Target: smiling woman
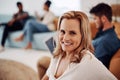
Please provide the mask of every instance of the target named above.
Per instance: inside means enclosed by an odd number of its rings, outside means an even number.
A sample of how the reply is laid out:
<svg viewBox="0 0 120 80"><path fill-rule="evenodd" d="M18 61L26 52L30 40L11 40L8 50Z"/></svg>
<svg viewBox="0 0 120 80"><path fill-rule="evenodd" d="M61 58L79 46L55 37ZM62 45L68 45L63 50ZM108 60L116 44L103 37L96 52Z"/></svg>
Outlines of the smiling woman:
<svg viewBox="0 0 120 80"><path fill-rule="evenodd" d="M78 20L74 19L71 19L67 20L69 19L65 19L61 22L61 26L59 34L60 42L61 45L63 50L69 53L70 52L77 48L80 44L81 36L79 28L80 25ZM76 27L73 27L74 26Z"/></svg>
<svg viewBox="0 0 120 80"><path fill-rule="evenodd" d="M115 76L108 71L108 69L92 54L94 49L93 48L91 41L91 35L90 30L88 17L83 12L75 11L71 11L64 13L60 18L58 24L58 29L57 27L58 33L58 41L53 55L54 55L52 59L51 60L50 65L47 71L42 80L117 80Z"/></svg>

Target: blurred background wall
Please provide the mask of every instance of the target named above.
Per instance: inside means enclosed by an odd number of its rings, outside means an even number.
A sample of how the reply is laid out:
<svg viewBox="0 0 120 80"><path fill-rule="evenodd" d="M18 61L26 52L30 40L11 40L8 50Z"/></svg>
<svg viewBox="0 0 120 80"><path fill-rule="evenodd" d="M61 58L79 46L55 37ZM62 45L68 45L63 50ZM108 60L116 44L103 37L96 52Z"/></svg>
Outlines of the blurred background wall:
<svg viewBox="0 0 120 80"><path fill-rule="evenodd" d="M95 5L101 2L104 2L110 5L115 4L120 4L120 0L50 0L52 1L51 10L57 15L55 16L59 16L63 13L70 10L80 10L84 12L90 17L89 10ZM36 11L40 13L41 15L43 11L43 9L42 9L44 2L47 0L0 0L0 15L3 14L11 15L17 11L16 3L17 1L21 1L22 2L24 6L24 10L28 11L30 14L30 15L34 15L35 10Z"/></svg>

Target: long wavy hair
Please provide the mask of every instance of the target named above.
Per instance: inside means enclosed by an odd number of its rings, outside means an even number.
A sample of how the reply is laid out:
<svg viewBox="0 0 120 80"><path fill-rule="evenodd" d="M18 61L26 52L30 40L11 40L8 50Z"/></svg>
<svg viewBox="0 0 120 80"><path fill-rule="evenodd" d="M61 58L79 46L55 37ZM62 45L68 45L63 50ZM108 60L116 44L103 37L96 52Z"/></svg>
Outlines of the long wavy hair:
<svg viewBox="0 0 120 80"><path fill-rule="evenodd" d="M79 21L80 25L79 28L80 26L80 30L82 37L79 47L73 51L73 55L70 61L75 63L79 63L82 57L82 55L83 49L85 53L85 50L88 50L92 52L92 54L94 50L91 40L91 33L89 23L88 17L83 12L77 11L70 11L65 13L59 18L57 29L58 33L59 32L61 25L62 20L65 19L75 19ZM58 38L58 42L56 42L57 44L55 49L53 53L54 53L54 58L56 58L60 56L66 56L66 52L62 50L62 47L61 47L59 39ZM81 48L82 46L82 50Z"/></svg>

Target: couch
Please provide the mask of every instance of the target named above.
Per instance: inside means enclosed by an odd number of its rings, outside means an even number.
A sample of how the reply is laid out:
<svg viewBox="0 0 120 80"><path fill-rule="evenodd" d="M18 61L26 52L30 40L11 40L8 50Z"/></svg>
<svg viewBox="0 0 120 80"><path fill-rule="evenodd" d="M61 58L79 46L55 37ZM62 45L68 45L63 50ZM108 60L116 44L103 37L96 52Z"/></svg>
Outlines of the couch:
<svg viewBox="0 0 120 80"><path fill-rule="evenodd" d="M33 35L33 40L32 45L33 43L33 49L44 50L48 50L47 46L45 45L45 41L49 39L51 37L55 35L56 33L54 30L53 32L37 33ZM7 47L21 48L25 47L27 42L26 43L26 39L25 39L21 42L15 42L17 41L13 40L23 33L22 29L21 31L11 32L9 35L5 45ZM4 22L8 22L12 17L9 15L0 15L0 23ZM1 42L3 30L4 28L4 26L0 26L0 42ZM57 25L56 23L56 19L55 17L54 24Z"/></svg>
<svg viewBox="0 0 120 80"><path fill-rule="evenodd" d="M119 69L120 65L120 49L119 49L112 58L110 62L110 66L109 69L118 79L119 80L120 80L120 67ZM46 56L42 58L38 61L38 72L40 73L39 76L40 80L41 80L47 69L49 65L50 61L50 57L46 57ZM95 23L94 22L90 22L90 25L92 34L92 38L95 37L97 30L95 26ZM120 39L120 22L113 22L114 26L115 26L115 30L117 34L119 39Z"/></svg>
<svg viewBox="0 0 120 80"><path fill-rule="evenodd" d="M31 68L27 66L22 63L16 61L4 59L0 59L0 80L39 80L39 78L37 72L35 71Z"/></svg>
<svg viewBox="0 0 120 80"><path fill-rule="evenodd" d="M49 39L50 37L54 36L56 32L47 32L43 33L37 33L33 35L33 39L32 46L33 44L33 49L42 50L48 50L47 45L46 47L45 41ZM18 36L24 32L20 31L17 31L15 32L10 33L9 38L8 36L7 44L5 44L9 47L21 48L25 47L27 42L25 38L22 42L17 42L13 40L18 37Z"/></svg>
<svg viewBox="0 0 120 80"><path fill-rule="evenodd" d="M45 41L49 39L51 36L55 36L56 35L56 31L52 32L42 33L38 33L33 36L33 48L36 49L44 50L48 50L47 45L46 47ZM109 70L120 80L120 69L118 68L120 65L120 50L119 48L118 53L117 51L111 60L110 65L110 66ZM10 34L6 44L8 47L18 47L20 48L25 46L26 40L25 40L22 42L15 42L14 40L17 36L18 38L18 35L22 34L22 31L19 31L11 33ZM39 78L41 79L45 73L49 65L50 61L50 57L44 56L46 57L44 57L39 60L37 65L39 74ZM119 39L120 39L120 22L113 22L113 23L115 26L115 30L117 34ZM94 22L90 22L90 24L92 35L92 39L96 34L97 30L95 26L95 23ZM4 28L0 29L0 38L2 34L3 29L2 31L2 29ZM57 23L58 19L56 17L55 21L55 25L57 25ZM1 21L1 17L0 19Z"/></svg>
<svg viewBox="0 0 120 80"><path fill-rule="evenodd" d="M110 62L110 66L109 69L118 79L119 80L120 80L120 49L119 49L112 58Z"/></svg>
<svg viewBox="0 0 120 80"><path fill-rule="evenodd" d="M45 74L48 67L49 67L50 61L51 58L47 56L45 56L41 58L38 60L37 66L38 72L39 80L41 80L44 75Z"/></svg>

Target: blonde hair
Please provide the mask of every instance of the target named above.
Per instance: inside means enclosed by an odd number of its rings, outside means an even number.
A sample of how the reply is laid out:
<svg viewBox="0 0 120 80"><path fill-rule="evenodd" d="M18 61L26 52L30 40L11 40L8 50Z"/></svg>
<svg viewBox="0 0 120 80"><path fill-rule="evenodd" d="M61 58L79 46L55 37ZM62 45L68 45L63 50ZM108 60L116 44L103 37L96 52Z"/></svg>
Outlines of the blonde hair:
<svg viewBox="0 0 120 80"><path fill-rule="evenodd" d="M82 12L78 11L71 11L64 13L59 19L57 29L59 32L61 24L61 23L63 19L75 19L79 21L80 25L80 30L82 38L81 41L80 45L76 50L75 48L74 53L71 59L71 62L79 63L82 57L82 52L80 51L85 50L88 50L92 52L94 51L93 46L91 40L91 33L89 23L88 17ZM61 46L59 42L58 42L55 49L53 53L54 53L54 57L59 57L60 55L65 56L66 54L67 53L63 51ZM82 50L81 49L80 47L82 46Z"/></svg>

